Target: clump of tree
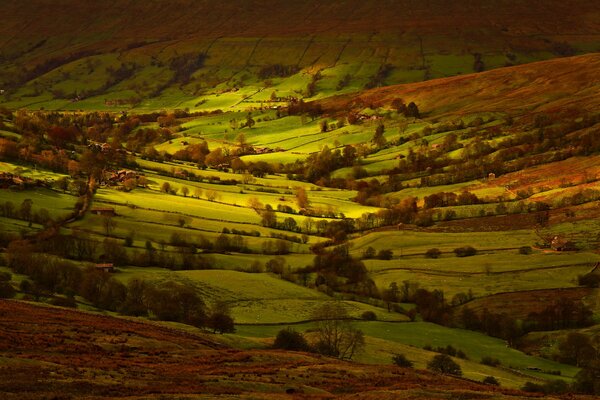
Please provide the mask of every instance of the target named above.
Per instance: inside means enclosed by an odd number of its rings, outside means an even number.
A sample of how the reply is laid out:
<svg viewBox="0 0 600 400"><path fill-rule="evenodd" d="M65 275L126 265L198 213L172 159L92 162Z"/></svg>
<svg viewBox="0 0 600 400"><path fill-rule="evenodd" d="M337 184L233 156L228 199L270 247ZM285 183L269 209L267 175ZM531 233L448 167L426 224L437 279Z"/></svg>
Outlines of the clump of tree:
<svg viewBox="0 0 600 400"><path fill-rule="evenodd" d="M270 64L272 65L266 65L260 68L258 72L258 77L263 80L268 79L280 77L287 77L297 73L299 69L298 66L294 65Z"/></svg>
<svg viewBox="0 0 600 400"><path fill-rule="evenodd" d="M273 347L277 349L281 349L293 351L309 351L310 347L306 339L302 333L294 330L290 328L286 328L279 331L274 342Z"/></svg>
<svg viewBox="0 0 600 400"><path fill-rule="evenodd" d="M370 89L378 87L383 86L386 78L390 75L394 67L390 64L384 64L379 67L377 71L370 79L365 85L364 89Z"/></svg>
<svg viewBox="0 0 600 400"><path fill-rule="evenodd" d="M170 60L169 65L169 69L173 72L173 76L171 79L171 83L178 83L184 85L189 83L192 74L197 70L203 67L206 59L207 55L203 53L189 53L177 56Z"/></svg>
<svg viewBox="0 0 600 400"><path fill-rule="evenodd" d="M443 354L439 354L434 356L432 360L427 364L427 368L432 371L444 374L459 376L462 376L462 371L460 367L450 356Z"/></svg>

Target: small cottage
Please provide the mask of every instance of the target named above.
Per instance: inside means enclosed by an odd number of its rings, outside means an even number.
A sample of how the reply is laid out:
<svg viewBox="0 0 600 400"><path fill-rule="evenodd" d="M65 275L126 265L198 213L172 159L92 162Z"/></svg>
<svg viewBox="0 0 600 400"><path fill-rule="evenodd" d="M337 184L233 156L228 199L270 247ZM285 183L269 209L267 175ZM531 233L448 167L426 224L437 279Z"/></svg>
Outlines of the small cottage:
<svg viewBox="0 0 600 400"><path fill-rule="evenodd" d="M555 250L556 251L573 251L577 250L577 248L574 242L570 241L565 238L559 236L555 236L552 240L550 245L551 249Z"/></svg>

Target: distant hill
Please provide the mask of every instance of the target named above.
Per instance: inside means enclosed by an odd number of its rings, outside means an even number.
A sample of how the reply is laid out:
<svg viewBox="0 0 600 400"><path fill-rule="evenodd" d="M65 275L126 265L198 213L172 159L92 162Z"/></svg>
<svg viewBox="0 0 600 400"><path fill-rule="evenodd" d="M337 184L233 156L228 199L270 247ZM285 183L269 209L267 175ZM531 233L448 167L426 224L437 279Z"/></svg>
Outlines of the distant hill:
<svg viewBox="0 0 600 400"><path fill-rule="evenodd" d="M263 88L266 81L303 72L309 80L289 92L298 96L310 97L388 85L463 74L534 61L600 51L600 5L580 0L490 1L366 1L350 0L325 3L317 0L282 2L262 0L204 1L117 1L35 0L29 1L5 0L0 5L0 87L4 92L4 101L9 107L66 108L65 101L76 102L96 98L100 108L117 104L132 106L147 98L160 98L159 106L176 108L183 98L198 98L197 107L201 108L202 96L217 88L222 91L255 85ZM315 93L304 93L304 87L319 70L323 78ZM80 108L90 108L86 102Z"/></svg>

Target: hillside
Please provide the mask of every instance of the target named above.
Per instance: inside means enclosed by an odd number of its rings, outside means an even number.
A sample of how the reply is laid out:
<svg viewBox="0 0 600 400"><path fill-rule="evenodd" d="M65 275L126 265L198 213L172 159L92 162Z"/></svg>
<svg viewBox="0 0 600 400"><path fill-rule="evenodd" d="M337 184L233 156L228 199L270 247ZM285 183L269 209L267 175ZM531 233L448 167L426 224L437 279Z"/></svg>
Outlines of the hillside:
<svg viewBox="0 0 600 400"><path fill-rule="evenodd" d="M592 111L600 107L600 84L596 78L600 69L600 52L574 57L556 59L461 76L445 78L424 82L389 86L365 91L358 94L343 95L326 99L321 102L326 109L343 110L362 105L389 105L393 99L400 98L417 103L427 116L441 117L447 115L483 112L498 112L518 116L546 112L550 113L563 112L570 109Z"/></svg>
<svg viewBox="0 0 600 400"><path fill-rule="evenodd" d="M0 307L0 349L2 353L0 372L0 392L4 399L42 399L56 396L63 398L177 398L277 398L378 398L445 399L450 397L468 399L503 399L528 397L525 393L503 389L495 389L465 380L434 375L426 371L348 363L329 358L301 353L266 350L239 350L220 344L225 338L196 331L191 332L155 324L35 305L21 302L1 300Z"/></svg>
<svg viewBox="0 0 600 400"><path fill-rule="evenodd" d="M312 97L357 91L368 88L463 74L558 57L592 52L600 50L600 9L596 3L578 0L522 2L518 1L430 2L402 1L386 2L348 0L327 4L314 0L282 3L264 0L220 2L212 1L198 2L189 0L140 2L134 1L84 2L72 0L53 2L42 0L23 2L10 0L2 2L0 10L4 22L0 28L0 83L7 106L52 109L159 109L163 108L214 109L235 108L238 103L250 100L259 106L274 91L278 97ZM318 90L306 90L313 79ZM283 83L280 78L294 77ZM267 86L268 92L260 93Z"/></svg>

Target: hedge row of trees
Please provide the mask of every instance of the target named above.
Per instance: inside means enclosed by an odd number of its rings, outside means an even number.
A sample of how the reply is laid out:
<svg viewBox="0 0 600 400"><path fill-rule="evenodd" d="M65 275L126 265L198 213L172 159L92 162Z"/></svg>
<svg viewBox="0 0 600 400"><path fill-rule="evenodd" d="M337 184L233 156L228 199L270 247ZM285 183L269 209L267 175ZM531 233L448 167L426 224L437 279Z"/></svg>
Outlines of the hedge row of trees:
<svg viewBox="0 0 600 400"><path fill-rule="evenodd" d="M201 327L208 327L221 333L234 331L233 320L225 304L217 304L211 308L207 307L203 300L199 297L195 288L186 284L175 282L158 283L134 278L125 285L108 273L94 267L82 268L77 264L46 254L36 253L31 245L25 242L12 242L7 251L7 264L16 273L28 276L31 281L25 279L21 284L21 291L28 293L39 299L40 296L49 297L56 293L64 295L68 298L78 295L84 298L97 308L118 312L126 315L147 316L162 320L175 321Z"/></svg>

